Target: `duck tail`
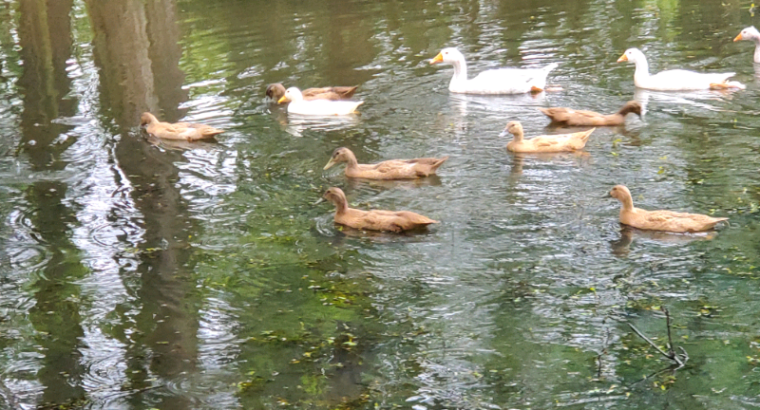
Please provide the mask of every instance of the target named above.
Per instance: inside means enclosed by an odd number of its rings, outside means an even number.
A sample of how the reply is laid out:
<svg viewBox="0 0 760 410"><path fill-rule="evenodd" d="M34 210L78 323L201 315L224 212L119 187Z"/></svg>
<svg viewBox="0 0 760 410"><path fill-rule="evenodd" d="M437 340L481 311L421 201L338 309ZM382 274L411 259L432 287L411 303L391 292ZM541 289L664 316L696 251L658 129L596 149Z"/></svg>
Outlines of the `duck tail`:
<svg viewBox="0 0 760 410"><path fill-rule="evenodd" d="M584 143L584 144L588 142L589 139L591 134L595 131L596 128L593 128L583 133L580 137Z"/></svg>
<svg viewBox="0 0 760 410"><path fill-rule="evenodd" d="M547 73L553 70L559 66L559 64L557 62L549 64L542 69Z"/></svg>
<svg viewBox="0 0 760 410"><path fill-rule="evenodd" d="M208 128L204 128L201 130L201 134L205 137L212 137L216 135L220 134L224 132L224 130L218 129L211 127L206 127Z"/></svg>
<svg viewBox="0 0 760 410"><path fill-rule="evenodd" d="M341 98L351 98L354 94L357 89L358 86L335 86L337 87L333 87L333 91L340 95Z"/></svg>
<svg viewBox="0 0 760 410"><path fill-rule="evenodd" d="M434 162L431 167L431 171L435 172L441 165L449 159L449 156L445 156L445 157L438 158L437 161Z"/></svg>

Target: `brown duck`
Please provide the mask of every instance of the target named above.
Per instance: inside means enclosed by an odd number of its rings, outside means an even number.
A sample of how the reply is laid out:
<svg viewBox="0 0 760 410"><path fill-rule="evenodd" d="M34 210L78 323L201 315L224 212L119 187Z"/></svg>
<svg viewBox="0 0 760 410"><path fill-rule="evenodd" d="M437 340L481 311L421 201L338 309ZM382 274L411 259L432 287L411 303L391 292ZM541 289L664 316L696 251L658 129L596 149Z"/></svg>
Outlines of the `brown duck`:
<svg viewBox="0 0 760 410"><path fill-rule="evenodd" d="M506 147L510 152L527 153L569 152L577 151L583 149L595 127L587 131L568 134L539 136L529 139L524 139L524 132L521 124L517 121L512 121L507 124L505 129L501 134L503 137L508 132L514 135L513 140L508 143Z"/></svg>
<svg viewBox="0 0 760 410"><path fill-rule="evenodd" d="M619 216L620 223L636 228L644 230L665 231L679 233L686 233L701 232L711 230L720 222L728 220L728 218L716 218L705 215L673 212L664 210L648 211L634 207L632 197L628 188L623 185L616 185L609 193L610 196L617 199L621 202L622 206Z"/></svg>
<svg viewBox="0 0 760 410"><path fill-rule="evenodd" d="M336 87L312 88L300 91L306 101L319 99L334 100L350 99L353 96L358 86L349 87L345 86L334 86ZM279 102L285 94L286 90L284 86L280 83L275 83L267 86L266 91L266 96L275 101Z"/></svg>
<svg viewBox="0 0 760 410"><path fill-rule="evenodd" d="M608 126L624 124L626 115L630 113L634 113L641 117L642 109L641 105L635 101L628 101L617 113L606 115L601 114L591 111L575 110L568 108L561 107L549 108L537 108L543 113L552 120L552 124L572 126Z"/></svg>
<svg viewBox="0 0 760 410"><path fill-rule="evenodd" d="M336 223L361 230L386 231L400 233L417 229L422 228L430 224L438 223L439 222L416 213L407 211L395 211L377 210L365 211L349 208L347 200L343 191L339 188L335 187L330 187L322 197L333 203L337 207L333 218Z"/></svg>
<svg viewBox="0 0 760 410"><path fill-rule="evenodd" d="M347 148L342 147L334 150L331 158L324 168L326 170L337 164L346 162L345 175L351 178L360 178L380 180L407 179L415 179L429 176L435 174L437 170L449 157L435 158L420 158L404 160L391 160L385 161L375 164L359 164L353 152Z"/></svg>
<svg viewBox="0 0 760 410"><path fill-rule="evenodd" d="M193 141L212 138L216 135L220 134L225 131L201 124L194 124L182 122L173 124L165 122L161 122L149 112L146 112L141 115L141 126L147 125L146 131L151 135L160 138L170 140L174 140Z"/></svg>

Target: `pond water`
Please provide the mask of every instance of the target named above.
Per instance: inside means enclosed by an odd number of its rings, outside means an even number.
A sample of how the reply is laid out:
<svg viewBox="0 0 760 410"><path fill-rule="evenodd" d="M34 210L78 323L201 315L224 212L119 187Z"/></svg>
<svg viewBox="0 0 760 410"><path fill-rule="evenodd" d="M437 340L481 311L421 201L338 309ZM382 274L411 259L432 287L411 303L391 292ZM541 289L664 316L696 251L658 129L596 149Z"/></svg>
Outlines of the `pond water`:
<svg viewBox="0 0 760 410"><path fill-rule="evenodd" d="M760 261L758 100L760 71L752 62L752 43L731 41L743 27L759 23L749 1L605 0L531 1L327 0L322 2L215 0L17 0L0 4L0 352L0 407L17 409L259 409L485 409L747 409L760 407ZM554 132L536 106L565 106L611 112L633 97L647 106L643 120L631 115L624 127L598 129L581 155L517 156L506 153L500 132L508 120L521 120L528 136ZM450 66L431 66L428 61L446 46L456 46L467 56L471 73L498 66L533 67L559 62L548 81L559 90L536 95L480 97L449 94ZM627 184L639 206L729 216L731 226L702 237L623 231L617 222L618 202L603 197L614 184ZM626 48L636 46L648 55L653 71L671 68L737 72L736 79L749 85L745 91L665 94L633 91L633 65L615 63ZM400 236L359 233L335 228L330 204L312 205L329 186L340 186L356 208L410 209L442 221L426 233ZM360 117L303 121L264 101L264 88L273 81L298 86L359 85ZM451 156L435 177L413 182L348 181L339 167L322 171L332 151L343 145L353 150L361 163L422 156ZM139 114L147 109L170 121L201 121L226 130L215 142L186 144L150 140L138 129ZM631 323L663 347L668 338L662 306L671 311L673 341L691 357L679 371L629 328Z"/></svg>

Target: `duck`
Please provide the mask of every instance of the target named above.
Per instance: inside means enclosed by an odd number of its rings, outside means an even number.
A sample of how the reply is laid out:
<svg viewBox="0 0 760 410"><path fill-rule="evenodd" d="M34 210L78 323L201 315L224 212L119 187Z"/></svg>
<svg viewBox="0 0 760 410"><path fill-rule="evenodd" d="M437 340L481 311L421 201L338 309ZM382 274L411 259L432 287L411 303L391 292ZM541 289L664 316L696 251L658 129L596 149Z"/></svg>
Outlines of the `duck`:
<svg viewBox="0 0 760 410"><path fill-rule="evenodd" d="M323 169L326 170L337 164L346 163L345 172L346 176L352 178L359 178L381 180L408 179L414 179L431 176L435 174L437 170L449 157L435 158L419 158L404 160L389 160L374 164L359 164L353 152L349 148L342 147L335 149L329 161Z"/></svg>
<svg viewBox="0 0 760 410"><path fill-rule="evenodd" d="M356 113L356 108L364 102L362 101L334 101L322 99L308 101L304 99L303 95L299 89L295 87L290 87L278 101L279 104L290 101L287 109L288 113L304 115L317 115L322 116L345 115Z"/></svg>
<svg viewBox="0 0 760 410"><path fill-rule="evenodd" d="M426 227L427 225L439 223L439 221L434 220L422 215L408 211L398 211L376 210L366 211L350 208L344 192L339 187L331 187L324 193L323 198L331 202L335 205L336 209L334 216L334 222L359 230L383 231L401 233Z"/></svg>
<svg viewBox="0 0 760 410"><path fill-rule="evenodd" d="M753 59L754 63L760 63L760 33L753 25L744 29L735 37L733 41L735 42L743 40L748 41L753 41L755 44L755 50Z"/></svg>
<svg viewBox="0 0 760 410"><path fill-rule="evenodd" d="M596 128L585 131L568 134L554 135L544 135L525 140L523 128L520 122L516 121L510 121L500 136L506 136L507 132L513 134L514 138L506 146L507 150L518 153L538 153L561 152L571 152L583 149L591 134Z"/></svg>
<svg viewBox="0 0 760 410"><path fill-rule="evenodd" d="M742 89L746 88L742 83L727 80L736 73L699 73L692 71L679 69L662 71L653 75L649 75L649 68L647 60L643 52L636 48L629 48L624 53L617 61L618 63L627 61L635 64L634 82L636 87L658 91L686 91L716 89L732 89L730 88Z"/></svg>
<svg viewBox="0 0 760 410"><path fill-rule="evenodd" d="M716 218L700 214L681 213L664 210L649 211L634 207L632 197L628 188L623 185L615 185L608 194L622 203L622 205L619 216L619 222L625 225L644 230L661 231L677 233L694 233L712 230L718 223L729 220L726 217Z"/></svg>
<svg viewBox="0 0 760 410"><path fill-rule="evenodd" d="M354 94L358 86L332 86L334 87L312 88L302 90L302 94L305 100L307 101L319 99L332 100L350 99ZM285 95L286 89L281 83L275 83L267 86L266 91L266 96L272 100L278 101Z"/></svg>
<svg viewBox="0 0 760 410"><path fill-rule="evenodd" d="M168 140L194 141L213 138L215 136L225 131L203 124L195 124L182 122L178 123L174 123L160 122L155 116L148 112L144 112L141 116L141 120L140 125L143 126L147 125L146 130L152 136Z"/></svg>
<svg viewBox="0 0 760 410"><path fill-rule="evenodd" d="M468 79L467 65L463 54L455 48L444 48L431 60L430 64L444 63L454 65L454 75L449 85L449 90L454 93L473 94L510 94L537 93L543 91L546 87L546 79L548 75L559 64L553 63L538 69L526 69L504 68L484 71L472 79Z"/></svg>
<svg viewBox="0 0 760 410"><path fill-rule="evenodd" d="M597 113L592 111L576 110L562 107L544 108L537 108L544 114L551 119L552 124L556 124L570 126L607 126L620 125L625 123L626 114L632 113L637 114L640 118L642 114L642 107L638 102L632 100L624 104L622 108L615 113L607 115Z"/></svg>

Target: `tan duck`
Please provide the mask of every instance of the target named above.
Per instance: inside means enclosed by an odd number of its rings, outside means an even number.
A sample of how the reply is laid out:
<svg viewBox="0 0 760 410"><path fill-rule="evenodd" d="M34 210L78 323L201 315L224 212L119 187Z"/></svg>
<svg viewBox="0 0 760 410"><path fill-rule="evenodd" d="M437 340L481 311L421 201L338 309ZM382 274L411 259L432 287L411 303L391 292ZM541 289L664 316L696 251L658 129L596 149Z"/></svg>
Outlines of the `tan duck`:
<svg viewBox="0 0 760 410"><path fill-rule="evenodd" d="M347 200L343 191L339 188L335 187L330 187L322 197L333 203L336 207L334 218L335 222L355 229L379 231L386 231L400 233L422 228L430 224L438 223L439 222L416 213L407 211L395 211L377 210L365 211L349 208Z"/></svg>
<svg viewBox="0 0 760 410"><path fill-rule="evenodd" d="M350 87L346 86L337 86L333 87L311 88L300 91L306 101L322 99L329 100L339 100L352 98L357 88L357 86ZM281 83L275 83L267 86L266 91L266 96L275 101L279 102L284 95L285 95L286 89Z"/></svg>
<svg viewBox="0 0 760 410"><path fill-rule="evenodd" d="M701 232L711 230L720 222L728 220L728 218L716 218L705 215L673 212L664 210L648 211L634 207L632 197L628 188L623 185L616 185L609 193L610 196L617 199L621 202L622 206L619 216L620 223L636 228L644 230L664 231L678 233L686 233Z"/></svg>
<svg viewBox="0 0 760 410"><path fill-rule="evenodd" d="M548 108L537 108L543 113L552 120L552 124L572 126L611 126L624 124L626 115L630 113L634 113L641 117L642 111L641 105L635 101L628 101L617 113L606 115L597 113L592 111L576 110L562 107Z"/></svg>
<svg viewBox="0 0 760 410"><path fill-rule="evenodd" d="M203 124L181 123L173 123L161 122L149 112L146 112L141 115L141 126L147 125L146 131L151 135L160 138L170 140L174 140L193 141L212 138L216 135L223 133L223 130L214 128Z"/></svg>
<svg viewBox="0 0 760 410"><path fill-rule="evenodd" d="M505 136L507 132L513 134L514 138L507 145L507 150L512 152L527 153L566 152L571 152L583 149L595 127L587 131L568 134L539 136L525 140L522 125L517 121L512 121L507 124L505 129L500 135Z"/></svg>
<svg viewBox="0 0 760 410"><path fill-rule="evenodd" d="M435 158L420 158L404 160L391 160L385 161L375 164L359 164L353 152L347 148L342 147L334 150L331 158L324 168L326 170L337 164L346 162L345 175L351 178L360 178L380 180L409 179L415 179L429 176L435 174L437 170L449 157Z"/></svg>

